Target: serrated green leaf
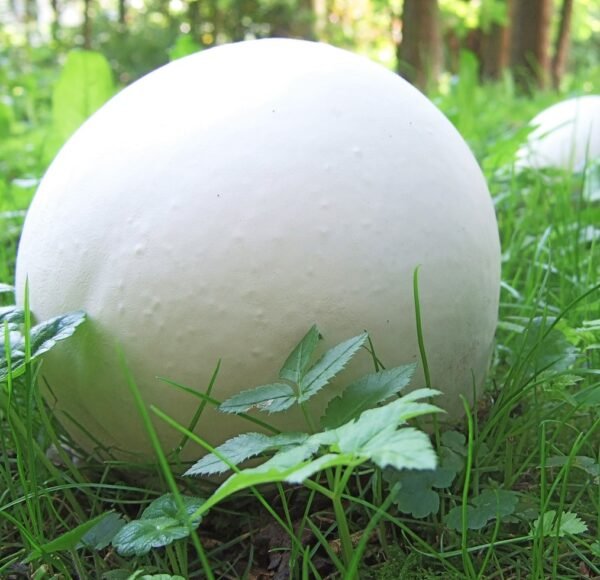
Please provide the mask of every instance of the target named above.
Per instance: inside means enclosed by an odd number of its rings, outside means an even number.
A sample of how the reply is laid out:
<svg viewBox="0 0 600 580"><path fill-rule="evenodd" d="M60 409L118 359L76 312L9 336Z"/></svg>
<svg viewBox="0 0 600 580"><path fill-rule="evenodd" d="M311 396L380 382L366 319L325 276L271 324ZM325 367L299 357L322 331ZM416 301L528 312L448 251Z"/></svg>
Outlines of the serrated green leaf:
<svg viewBox="0 0 600 580"><path fill-rule="evenodd" d="M30 333L31 353L32 358L40 356L51 349L56 343L73 335L77 327L85 321L86 316L83 311L75 311L51 319L38 324L32 328Z"/></svg>
<svg viewBox="0 0 600 580"><path fill-rule="evenodd" d="M311 328L294 349L288 357L281 369L279 375L280 378L295 383L299 383L303 377L309 365L318 343L320 336L317 326L313 325Z"/></svg>
<svg viewBox="0 0 600 580"><path fill-rule="evenodd" d="M101 550L107 547L115 536L125 524L121 515L114 512L110 512L85 534L75 548L90 548L96 550Z"/></svg>
<svg viewBox="0 0 600 580"><path fill-rule="evenodd" d="M3 325L5 322L9 324L22 324L24 321L24 311L21 309L13 305L0 308L0 325Z"/></svg>
<svg viewBox="0 0 600 580"><path fill-rule="evenodd" d="M218 408L222 412L235 414L244 413L254 408L271 413L281 412L292 406L297 399L296 394L291 386L283 383L276 383L274 384L264 385L243 391L223 402Z"/></svg>
<svg viewBox="0 0 600 580"><path fill-rule="evenodd" d="M173 541L187 537L189 533L188 527L180 522L180 521L170 517L161 517L159 518L145 519L135 520L125 525L117 534L113 539L112 544L120 555L125 556L140 556L145 554L154 548L163 547L172 543Z"/></svg>
<svg viewBox="0 0 600 580"><path fill-rule="evenodd" d="M246 488L265 483L287 482L300 483L318 471L327 467L342 465L355 467L369 460L375 461L380 465L394 465L400 468L409 467L418 469L435 467L436 459L428 436L412 428L395 431L410 418L431 412L437 412L441 409L429 404L417 401L440 393L431 389L419 389L381 407L363 412L359 418L339 428L314 434L301 441L294 441L291 447L279 451L262 465L237 472L229 477L201 507L197 513L201 514L227 497ZM323 456L312 459L322 449Z"/></svg>
<svg viewBox="0 0 600 580"><path fill-rule="evenodd" d="M584 533L588 530L587 524L576 514L572 512L563 512L558 523L557 513L554 509L544 513L542 517L535 520L532 525L532 534L536 535L540 534L546 536L563 537L568 534L573 535Z"/></svg>
<svg viewBox="0 0 600 580"><path fill-rule="evenodd" d="M273 436L269 436L259 433L246 433L230 439L216 449L220 455L227 457L231 464L238 465L244 461L270 450L278 449L301 444L308 438L308 434L296 433L289 433ZM197 475L209 475L227 471L231 468L214 454L207 454L184 473L188 476Z"/></svg>
<svg viewBox="0 0 600 580"><path fill-rule="evenodd" d="M436 395L440 392L430 389L418 389L404 396L381 407L364 411L359 418L331 431L336 437L338 449L343 453L357 453L375 437L379 437L383 433L392 434L397 427L406 423L409 419L429 413L442 412L439 408L428 403L415 402L421 399Z"/></svg>
<svg viewBox="0 0 600 580"><path fill-rule="evenodd" d="M355 354L364 344L369 334L365 332L357 336L343 342L326 352L320 360L308 371L299 384L300 392L299 401L301 403L305 402L320 391L329 381L342 371Z"/></svg>
<svg viewBox="0 0 600 580"><path fill-rule="evenodd" d="M477 530L482 528L489 522L498 518L502 519L514 513L518 500L516 493L507 490L487 489L472 500L472 505L467 506L467 528ZM461 506L457 506L449 511L446 517L446 523L449 527L458 531L462 531L462 510Z"/></svg>
<svg viewBox="0 0 600 580"><path fill-rule="evenodd" d="M324 428L333 428L338 427L359 416L362 412L383 402L399 392L409 384L416 367L414 363L370 374L355 382L345 389L341 395L331 400L321 421Z"/></svg>
<svg viewBox="0 0 600 580"><path fill-rule="evenodd" d="M100 522L110 514L104 513L88 521L83 523L54 539L42 545L29 556L25 561L28 563L40 558L42 554L47 554L72 550L76 548L84 536Z"/></svg>
<svg viewBox="0 0 600 580"><path fill-rule="evenodd" d="M379 436L373 438L363 447L359 453L364 456L381 468L390 466L396 469L435 469L437 462L437 457L428 436L423 432L413 428L404 428L390 434L382 432Z"/></svg>
<svg viewBox="0 0 600 580"><path fill-rule="evenodd" d="M36 359L51 349L58 342L71 336L85 319L85 313L78 311L59 316L34 326L30 331L31 361ZM25 365L25 341L22 336L21 339L11 346L11 375L16 377L23 372ZM4 353L0 351L0 381L6 380L8 373L8 362Z"/></svg>
<svg viewBox="0 0 600 580"><path fill-rule="evenodd" d="M205 499L192 496L180 495L180 499L183 505L184 514L180 511L176 497L173 494L169 493L161 496L149 504L142 513L141 519L145 520L163 517L169 517L184 522L186 517L191 517L205 501Z"/></svg>

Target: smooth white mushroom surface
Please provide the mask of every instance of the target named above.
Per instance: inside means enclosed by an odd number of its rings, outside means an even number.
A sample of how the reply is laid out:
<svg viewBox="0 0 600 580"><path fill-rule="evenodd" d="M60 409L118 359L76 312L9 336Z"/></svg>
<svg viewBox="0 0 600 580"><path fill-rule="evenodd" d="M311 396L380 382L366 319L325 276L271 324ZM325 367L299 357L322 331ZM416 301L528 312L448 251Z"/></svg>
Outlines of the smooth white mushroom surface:
<svg viewBox="0 0 600 580"><path fill-rule="evenodd" d="M93 447L76 422L106 446L126 454L149 454L150 446L137 414L116 349L119 344L144 399L187 426L200 401L156 379L159 375L204 392L219 360L223 363L212 394L220 401L248 387L275 381L282 362L314 322L322 331L321 351L368 329L380 360L388 367L419 361L412 290L413 270L419 265L422 320L433 385L447 394L436 401L456 417L462 407L459 395L470 396L481 386L488 363L496 324L499 294L500 250L495 215L484 178L466 143L433 104L399 76L364 58L327 45L294 40L270 39L221 46L171 63L126 88L91 117L64 146L46 174L29 211L18 252L17 291L22 299L28 277L32 312L38 320L81 308L90 318L73 338L58 345L44 360L41 373L51 390L50 401L75 439L85 447ZM196 431L213 445L256 426L207 407ZM312 408L319 413L339 387L373 370L371 356L361 351L332 389L326 389ZM288 430L305 428L300 412L260 417ZM181 440L181 435L156 417L155 423L166 450ZM412 386L423 386L422 371L418 371ZM198 446L188 451L189 458L203 454Z"/></svg>
<svg viewBox="0 0 600 580"><path fill-rule="evenodd" d="M527 141L517 153L517 167L538 169L551 168L580 171L588 163L600 157L600 95L589 95L565 100L542 111L531 120L530 125L535 128L529 135Z"/></svg>

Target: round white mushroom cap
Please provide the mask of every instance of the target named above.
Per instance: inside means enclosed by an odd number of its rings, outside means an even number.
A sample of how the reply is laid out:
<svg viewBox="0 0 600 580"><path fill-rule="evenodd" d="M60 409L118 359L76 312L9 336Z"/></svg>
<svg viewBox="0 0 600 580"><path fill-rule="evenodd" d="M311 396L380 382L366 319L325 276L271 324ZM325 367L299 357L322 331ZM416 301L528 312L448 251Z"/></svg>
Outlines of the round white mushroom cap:
<svg viewBox="0 0 600 580"><path fill-rule="evenodd" d="M590 95L568 99L558 103L542 111L531 120L530 125L535 128L529 135L526 143L518 150L516 166L520 168L526 167L535 169L552 168L580 171L592 160L600 158L600 95Z"/></svg>
<svg viewBox="0 0 600 580"><path fill-rule="evenodd" d="M139 420L116 349L119 344L144 399L187 426L199 400L156 379L159 375L204 392L219 359L223 360L212 396L222 401L243 389L274 381L286 356L314 322L324 334L322 350L368 329L380 359L389 367L419 361L412 288L413 270L420 265L421 312L433 386L447 393L437 401L454 416L461 414L460 394L471 397L486 373L496 324L499 293L500 251L495 215L484 178L465 142L435 106L399 76L364 58L327 45L294 40L270 39L221 46L171 63L126 88L90 118L65 145L46 174L28 213L18 255L17 288L21 297L28 277L32 312L40 320L73 310L84 309L90 319L71 339L60 344L45 358L41 373L51 389L51 400L74 438L85 447L93 446L84 430L106 446L123 453L148 454L151 447ZM242 419L207 408L196 431L213 446L240 432L257 429ZM341 375L336 387L373 370L370 356L363 351ZM261 417L286 430L304 429L301 413ZM157 418L155 423L165 449L179 442L181 435ZM337 390L326 389L313 407L318 413ZM424 385L420 370L413 386ZM187 456L202 455L196 447Z"/></svg>

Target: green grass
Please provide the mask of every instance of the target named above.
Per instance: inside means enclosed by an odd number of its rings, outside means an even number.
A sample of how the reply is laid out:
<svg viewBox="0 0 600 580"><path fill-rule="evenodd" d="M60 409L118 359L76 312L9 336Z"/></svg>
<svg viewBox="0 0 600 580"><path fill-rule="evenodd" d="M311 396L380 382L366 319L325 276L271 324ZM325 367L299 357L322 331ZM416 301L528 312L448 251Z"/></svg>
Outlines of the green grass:
<svg viewBox="0 0 600 580"><path fill-rule="evenodd" d="M278 483L244 490L211 509L195 532L188 516L182 519L191 536L140 556L123 557L110 545L98 550L75 547L78 527L110 511L128 520L138 519L145 508L164 493L172 492L179 508L185 497L208 497L212 487L195 479L173 475L164 456L154 469L129 471L117 463L99 464L74 454L35 385L37 364L29 364L23 377L3 383L0 398L0 577L65 578L127 578L139 572L187 577L243 578L267 569L291 569L295 578L336 576L370 578L579 578L600 576L600 231L600 203L584 199L580 177L558 172L516 174L500 170L514 154L530 116L560 96L543 94L528 100L516 96L509 81L497 86L479 87L465 62L460 83L435 98L468 139L484 168L496 206L503 252L500 322L486 393L452 433L442 433L437 442L444 466L456 461L450 485L415 480L420 503L439 495L439 512L417 518L414 501L390 493L392 476L365 463L353 469L331 468L300 487ZM40 131L48 121L47 102L42 95L27 107L16 104L10 136L0 148L0 283L13 281L15 252L22 214L33 191L14 183L16 177L38 178L43 171ZM599 76L592 70L586 82ZM535 524L542 514L545 525ZM10 295L0 294L5 305Z"/></svg>

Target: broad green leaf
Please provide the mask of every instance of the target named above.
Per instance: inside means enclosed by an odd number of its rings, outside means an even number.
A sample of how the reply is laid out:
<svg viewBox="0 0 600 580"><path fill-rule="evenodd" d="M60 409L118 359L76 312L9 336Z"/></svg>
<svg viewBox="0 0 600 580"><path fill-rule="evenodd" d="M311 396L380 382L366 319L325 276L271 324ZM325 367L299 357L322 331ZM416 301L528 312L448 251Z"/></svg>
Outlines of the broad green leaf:
<svg viewBox="0 0 600 580"><path fill-rule="evenodd" d="M588 530L587 524L576 514L572 512L563 512L559 523L556 510L550 510L534 521L532 527L532 534L536 535L540 533L544 536L564 537L566 534L573 535L584 533Z"/></svg>
<svg viewBox="0 0 600 580"><path fill-rule="evenodd" d="M43 554L48 554L58 552L74 550L85 536L89 532L100 522L110 515L105 513L79 525L73 529L46 543L40 546L39 550L35 550L25 561L30 562L36 560Z"/></svg>
<svg viewBox="0 0 600 580"><path fill-rule="evenodd" d="M178 575L162 574L142 574L144 575L133 577L129 577L133 580L185 580L183 576Z"/></svg>
<svg viewBox="0 0 600 580"><path fill-rule="evenodd" d="M452 431L446 431L442 434L441 439L443 445L463 457L467 455L466 438L464 434L457 431L450 430Z"/></svg>
<svg viewBox="0 0 600 580"><path fill-rule="evenodd" d="M117 534L113 539L112 544L120 555L125 556L140 556L148 553L151 549L165 546L170 544L174 541L189 536L189 530L187 526L178 520L170 517L160 517L156 518L135 520L125 525Z"/></svg>
<svg viewBox="0 0 600 580"><path fill-rule="evenodd" d="M572 460L571 466L581 469L593 477L600 477L600 464L593 458L585 456L575 456ZM570 459L566 456L556 456L547 458L545 466L548 468L553 467L560 467L566 464Z"/></svg>
<svg viewBox="0 0 600 580"><path fill-rule="evenodd" d="M288 357L280 371L279 378L290 381L294 383L300 383L309 365L318 343L320 336L317 326L313 325L297 346L294 349Z"/></svg>
<svg viewBox="0 0 600 580"><path fill-rule="evenodd" d="M553 323L554 319L538 317L533 319L528 327L525 342L522 348L523 352L532 353L527 368L528 374L537 374L545 370L550 369L555 373L563 372L570 368L576 361L578 354L578 349L568 341L562 331L556 327L544 336L549 326Z"/></svg>
<svg viewBox="0 0 600 580"><path fill-rule="evenodd" d="M83 536L81 540L76 547L79 548L91 548L95 550L101 550L107 547L111 542L114 537L125 524L126 522L122 519L121 515L111 511Z"/></svg>
<svg viewBox="0 0 600 580"><path fill-rule="evenodd" d="M341 395L331 400L321 421L324 428L333 428L338 427L359 416L362 412L383 402L399 392L409 384L416 367L415 363L390 369L365 376L347 387Z"/></svg>
<svg viewBox="0 0 600 580"><path fill-rule="evenodd" d="M597 542L592 543L590 547L593 555L600 559L600 541L595 541Z"/></svg>
<svg viewBox="0 0 600 580"><path fill-rule="evenodd" d="M307 440L308 435L300 433L289 433L273 436L269 436L259 433L246 433L233 438L216 448L219 454L227 458L231 464L237 465L248 459L270 450L278 449L300 444ZM195 475L209 475L227 471L231 468L214 454L207 454L184 473L188 476Z"/></svg>
<svg viewBox="0 0 600 580"><path fill-rule="evenodd" d="M52 131L49 138L47 156L52 157L58 149L72 134L77 128L109 99L115 94L115 88L111 68L106 58L98 52L74 50L69 53L59 78L54 87L52 99L52 118L53 122Z"/></svg>
<svg viewBox="0 0 600 580"><path fill-rule="evenodd" d="M518 497L515 492L504 490L487 489L472 500L472 505L467 506L467 528L477 530L482 528L489 522L498 518L502 519L514 513L516 507L518 502ZM446 523L449 527L458 531L462 531L462 510L461 506L457 506L449 511L446 517Z"/></svg>
<svg viewBox="0 0 600 580"><path fill-rule="evenodd" d="M343 342L326 352L320 360L308 371L299 384L300 391L299 402L303 403L320 391L331 379L341 372L356 353L364 344L368 336L366 332Z"/></svg>
<svg viewBox="0 0 600 580"><path fill-rule="evenodd" d="M181 496L185 513L182 513L173 494L165 494L152 502L144 511L140 519L128 523L114 536L112 543L119 553L124 556L133 555L139 556L147 553L153 548L162 547L168 545L174 541L189 536L190 531L186 521L190 517L190 524L195 528L200 524L201 518L198 512L205 502L202 498L187 496Z"/></svg>
<svg viewBox="0 0 600 580"><path fill-rule="evenodd" d="M280 412L285 410L292 406L297 399L296 394L291 386L283 383L276 383L274 384L264 385L243 391L223 402L218 408L221 412L238 414L247 412L254 408L271 413Z"/></svg>
<svg viewBox="0 0 600 580"><path fill-rule="evenodd" d="M179 507L176 499L174 495L170 493L161 496L152 502L142 513L141 519L151 519L163 517L168 517L185 522L185 517L191 517L205 500L197 497L181 495L180 499L183 504L183 508L186 514L182 514Z"/></svg>
<svg viewBox="0 0 600 580"><path fill-rule="evenodd" d="M450 486L463 466L462 458L449 448L442 446L439 459L440 465L434 470L400 470L385 469L384 476L389 485L400 484L395 501L400 511L420 519L438 513L440 504L439 493L432 488L442 489Z"/></svg>

